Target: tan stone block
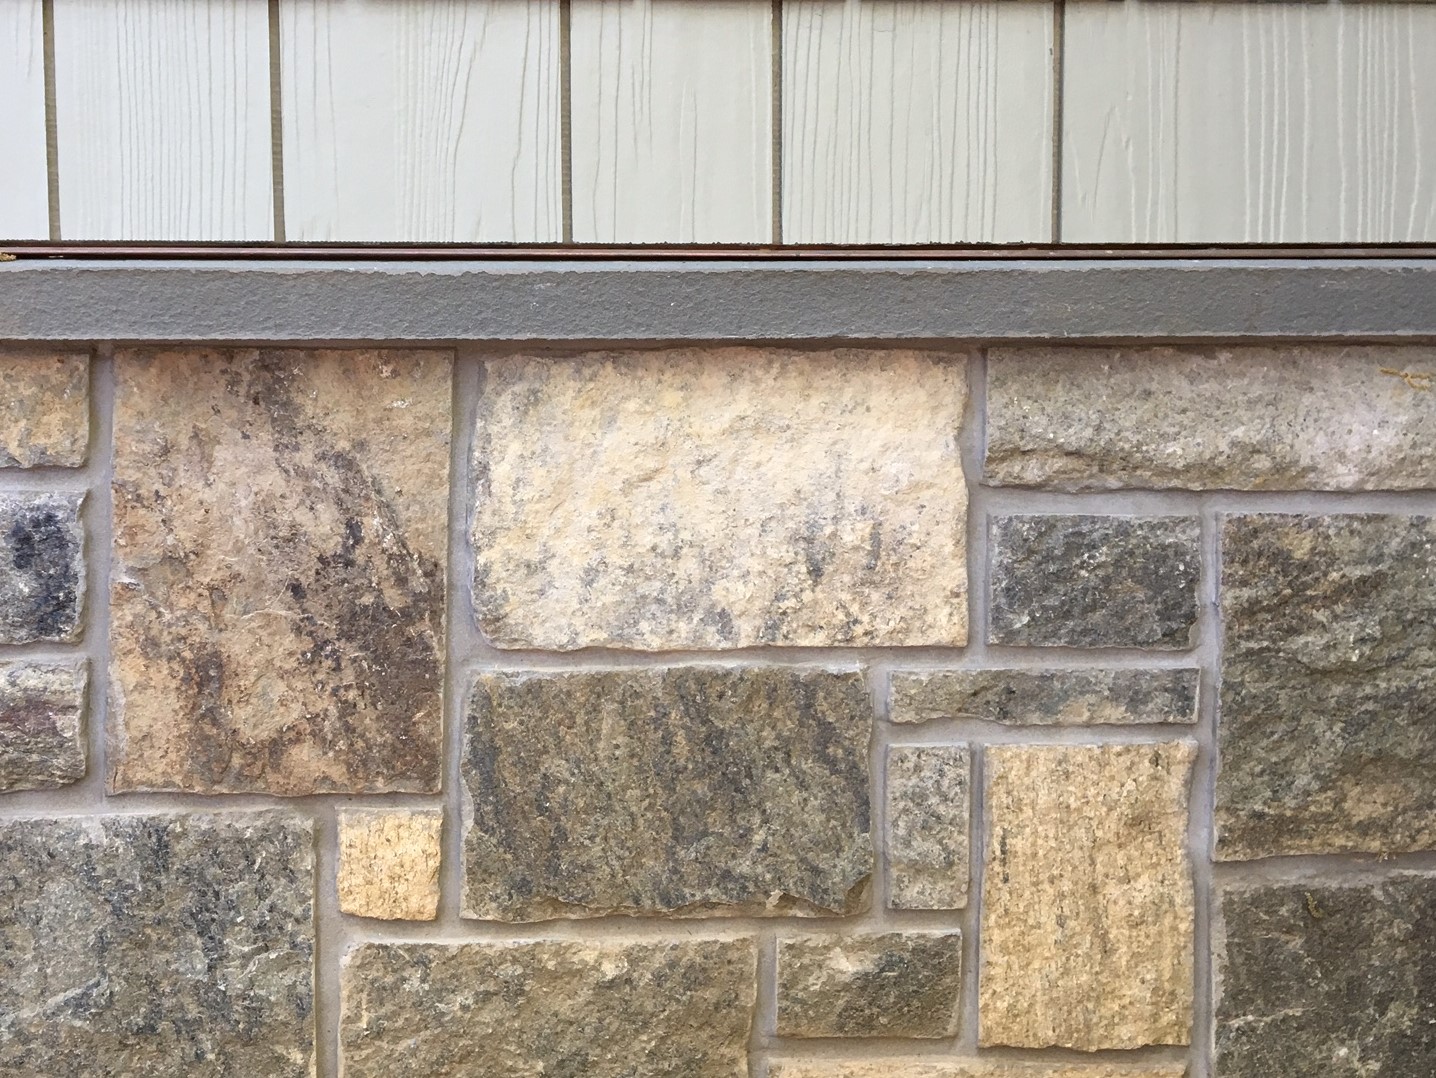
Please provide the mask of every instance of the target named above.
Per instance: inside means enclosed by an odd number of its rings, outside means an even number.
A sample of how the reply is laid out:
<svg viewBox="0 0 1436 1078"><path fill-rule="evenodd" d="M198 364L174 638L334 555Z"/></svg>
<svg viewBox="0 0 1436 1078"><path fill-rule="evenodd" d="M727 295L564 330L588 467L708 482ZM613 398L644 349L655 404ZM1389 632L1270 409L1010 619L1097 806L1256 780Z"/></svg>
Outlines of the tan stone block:
<svg viewBox="0 0 1436 1078"><path fill-rule="evenodd" d="M965 400L966 354L841 349L812 353L756 348L687 348L648 352L594 353L568 358L509 356L488 360L476 436L475 593L481 627L501 647L733 648L754 645L958 645L966 642L966 490L957 442Z"/></svg>
<svg viewBox="0 0 1436 1078"><path fill-rule="evenodd" d="M434 920L437 915L440 887L442 812L437 810L345 810L338 813L339 854L337 883L340 911L356 916L396 920Z"/></svg>
<svg viewBox="0 0 1436 1078"><path fill-rule="evenodd" d="M234 791L294 795L322 792L438 791L441 771L441 696L451 408L451 357L444 352L235 350L121 353L116 360L110 753L112 790Z"/></svg>
<svg viewBox="0 0 1436 1078"><path fill-rule="evenodd" d="M1186 1065L1174 1063L1103 1063L950 1061L939 1062L928 1059L895 1059L845 1062L833 1061L796 1062L778 1061L770 1065L769 1078L1184 1078Z"/></svg>
<svg viewBox="0 0 1436 1078"><path fill-rule="evenodd" d="M0 468L49 466L78 467L85 463L89 438L89 355L82 352L37 353L0 352Z"/></svg>
<svg viewBox="0 0 1436 1078"><path fill-rule="evenodd" d="M980 1044L1036 1048L1058 1046L1086 1050L1134 1048L1154 1044L1188 1044L1193 1004L1194 895L1187 849L1188 795L1196 745L1184 741L1153 744L994 746L985 749L986 853L980 937Z"/></svg>

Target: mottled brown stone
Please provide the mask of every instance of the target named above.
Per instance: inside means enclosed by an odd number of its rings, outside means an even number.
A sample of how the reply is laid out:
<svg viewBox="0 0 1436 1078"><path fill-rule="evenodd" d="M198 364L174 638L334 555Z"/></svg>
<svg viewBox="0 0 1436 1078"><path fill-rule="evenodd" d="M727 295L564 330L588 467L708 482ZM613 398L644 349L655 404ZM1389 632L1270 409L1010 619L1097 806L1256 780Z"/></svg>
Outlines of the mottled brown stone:
<svg viewBox="0 0 1436 1078"><path fill-rule="evenodd" d="M83 660L66 663L23 661L0 663L0 792L61 787L83 778L86 768L84 716L88 668Z"/></svg>
<svg viewBox="0 0 1436 1078"><path fill-rule="evenodd" d="M80 639L85 589L84 531L79 515L85 497L81 494L25 493L0 494L0 643L69 642Z"/></svg>
<svg viewBox="0 0 1436 1078"><path fill-rule="evenodd" d="M452 945L424 944L372 944L359 947L344 963L341 1032L342 1071L347 1078L736 1078L748 1076L747 1052L756 994L756 945L749 939L642 942L578 941Z"/></svg>
<svg viewBox="0 0 1436 1078"><path fill-rule="evenodd" d="M957 1034L962 957L962 934L955 932L893 932L874 935L834 935L780 939L777 948L777 1035L793 1037L881 1037L942 1038Z"/></svg>
<svg viewBox="0 0 1436 1078"><path fill-rule="evenodd" d="M990 746L984 750L987 827L979 974L980 1044L1034 1048L1119 1049L1190 1042L1193 1005L1194 891L1187 851L1188 797L1196 746L1186 741L1155 744Z"/></svg>
<svg viewBox="0 0 1436 1078"><path fill-rule="evenodd" d="M442 811L436 810L341 810L338 814L339 847L337 885L340 911L356 916L396 920L433 920L437 915L440 886Z"/></svg>
<svg viewBox="0 0 1436 1078"><path fill-rule="evenodd" d="M754 645L960 645L966 640L965 487L957 440L965 399L966 353L840 350L807 353L768 348L687 348L647 352L593 353L570 358L511 356L487 360L476 438L475 595L481 628L500 647L732 648Z"/></svg>
<svg viewBox="0 0 1436 1078"><path fill-rule="evenodd" d="M439 352L236 350L122 353L116 360L111 762L111 790L243 791L290 795L320 792L437 791L440 782L441 700L451 381L451 357Z"/></svg>
<svg viewBox="0 0 1436 1078"><path fill-rule="evenodd" d="M1001 669L906 672L893 674L890 719L897 723L916 723L939 719L977 719L1009 725L1077 725L1194 724L1196 719L1199 673L1196 669L1127 669L1037 670Z"/></svg>
<svg viewBox="0 0 1436 1078"><path fill-rule="evenodd" d="M89 356L85 353L63 352L27 353L0 351L0 468L77 467L84 465L89 439Z"/></svg>
<svg viewBox="0 0 1436 1078"><path fill-rule="evenodd" d="M966 746L893 746L887 750L886 769L888 884L888 907L895 909L959 909L967 904L969 880L969 811L970 755Z"/></svg>
<svg viewBox="0 0 1436 1078"><path fill-rule="evenodd" d="M969 1060L945 1062L928 1059L893 1059L846 1061L777 1061L770 1066L769 1078L1185 1078L1186 1065L1173 1063L1134 1063L998 1062Z"/></svg>
<svg viewBox="0 0 1436 1078"><path fill-rule="evenodd" d="M469 706L463 777L472 806L464 847L465 916L516 921L617 913L738 913L770 915L856 912L865 906L874 857L870 836L868 758L872 705L861 675L854 671L757 667L688 666L575 673L536 672L485 674L477 679Z"/></svg>

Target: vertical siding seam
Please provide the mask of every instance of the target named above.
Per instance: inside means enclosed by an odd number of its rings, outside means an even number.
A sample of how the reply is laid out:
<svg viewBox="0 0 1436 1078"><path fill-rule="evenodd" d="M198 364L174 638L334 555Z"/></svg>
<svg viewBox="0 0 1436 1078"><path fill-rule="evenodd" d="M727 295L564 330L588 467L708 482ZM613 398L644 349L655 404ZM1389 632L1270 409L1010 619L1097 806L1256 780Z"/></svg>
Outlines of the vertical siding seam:
<svg viewBox="0 0 1436 1078"><path fill-rule="evenodd" d="M52 241L62 240L59 174L55 31L53 0L42 0L42 51L48 219L48 238Z"/></svg>
<svg viewBox="0 0 1436 1078"><path fill-rule="evenodd" d="M268 62L270 101L270 123L273 239L278 242L286 241L282 93L282 46L280 0L268 0L268 39L269 51Z"/></svg>

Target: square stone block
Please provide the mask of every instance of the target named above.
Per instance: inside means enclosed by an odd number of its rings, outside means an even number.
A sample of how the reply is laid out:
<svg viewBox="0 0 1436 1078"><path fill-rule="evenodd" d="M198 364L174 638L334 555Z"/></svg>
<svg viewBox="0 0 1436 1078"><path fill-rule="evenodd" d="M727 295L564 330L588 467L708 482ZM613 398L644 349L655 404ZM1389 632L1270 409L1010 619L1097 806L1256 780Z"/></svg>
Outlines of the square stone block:
<svg viewBox="0 0 1436 1078"><path fill-rule="evenodd" d="M337 891L340 911L356 916L390 920L435 920L440 894L442 810L342 810L337 814L338 830Z"/></svg>
<svg viewBox="0 0 1436 1078"><path fill-rule="evenodd" d="M84 531L79 515L85 496L77 493L16 493L0 494L0 643L73 642L80 638L86 579Z"/></svg>
<svg viewBox="0 0 1436 1078"><path fill-rule="evenodd" d="M0 468L79 467L85 463L89 440L89 354L82 352L24 352L0 350Z"/></svg>
<svg viewBox="0 0 1436 1078"><path fill-rule="evenodd" d="M0 663L0 792L61 787L79 781L86 772L86 746L84 724L88 669L84 659L66 663L22 661Z"/></svg>

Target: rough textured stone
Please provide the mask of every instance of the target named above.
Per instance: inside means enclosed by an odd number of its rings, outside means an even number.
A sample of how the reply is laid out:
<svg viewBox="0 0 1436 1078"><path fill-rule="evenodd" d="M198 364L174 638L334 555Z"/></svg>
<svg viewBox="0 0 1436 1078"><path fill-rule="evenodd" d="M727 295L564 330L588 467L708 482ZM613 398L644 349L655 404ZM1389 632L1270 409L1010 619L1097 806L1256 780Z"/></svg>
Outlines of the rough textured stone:
<svg viewBox="0 0 1436 1078"><path fill-rule="evenodd" d="M990 670L930 671L893 674L890 719L899 723L915 723L944 718L977 719L1011 725L1078 725L1195 724L1200 671L1193 669L1150 669L1034 670Z"/></svg>
<svg viewBox="0 0 1436 1078"><path fill-rule="evenodd" d="M886 772L888 883L888 906L895 909L959 909L967 904L969 879L969 813L970 755L966 746L894 746L887 749Z"/></svg>
<svg viewBox="0 0 1436 1078"><path fill-rule="evenodd" d="M1216 806L1219 857L1235 859L1283 854L1350 851L1386 852L1436 848L1436 520L1428 517L1252 515L1223 520L1223 582L1221 600L1224 635Z"/></svg>
<svg viewBox="0 0 1436 1078"><path fill-rule="evenodd" d="M988 828L981 922L980 1044L1037 1047L1060 1046L1085 1050L1134 1048L1151 1044L1188 1044L1193 1006L1194 894L1187 852L1188 791L1196 745L1173 742L1160 744L991 746L984 750Z"/></svg>
<svg viewBox="0 0 1436 1078"><path fill-rule="evenodd" d="M343 973L342 1068L346 1078L692 1078L746 1078L748 1043L756 992L756 945L749 939L648 942L553 942L456 945L380 944L362 946L346 960Z"/></svg>
<svg viewBox="0 0 1436 1078"><path fill-rule="evenodd" d="M433 920L437 915L440 887L442 812L438 810L343 810L338 813L338 833L339 847L337 885L340 910L351 915L382 919Z"/></svg>
<svg viewBox="0 0 1436 1078"><path fill-rule="evenodd" d="M1436 876L1402 874L1380 881L1273 883L1228 886L1220 893L1217 931L1216 1074L1222 1078L1270 1078L1274 1075L1319 1075L1323 1078L1405 1078L1436 1073Z"/></svg>
<svg viewBox="0 0 1436 1078"><path fill-rule="evenodd" d="M867 904L866 883L873 868L867 769L872 704L858 672L766 667L692 666L585 673L505 673L480 676L471 695L463 775L473 806L465 842L466 916L507 920L532 920L613 912L719 912L765 914L854 912Z"/></svg>
<svg viewBox="0 0 1436 1078"><path fill-rule="evenodd" d="M878 935L840 935L779 939L777 950L777 1035L794 1037L884 1037L939 1038L956 1035L961 984L962 937L957 931L946 933L891 932Z"/></svg>
<svg viewBox="0 0 1436 1078"><path fill-rule="evenodd" d="M770 1066L768 1078L1185 1078L1186 1065L1174 1063L1138 1063L1000 1062L968 1060L943 1062L930 1059L892 1059L845 1061L777 1061Z"/></svg>
<svg viewBox="0 0 1436 1078"><path fill-rule="evenodd" d="M440 780L441 685L451 385L451 358L440 352L310 352L238 350L229 352L127 353L117 357L114 499L115 559L112 583L112 790L250 791L286 795L320 792L437 791Z"/></svg>
<svg viewBox="0 0 1436 1078"><path fill-rule="evenodd" d="M1019 348L989 350L986 482L1073 490L1129 487L1259 489L1400 489L1436 487L1436 395L1432 394L1436 347L1282 345L1278 347Z"/></svg>
<svg viewBox="0 0 1436 1078"><path fill-rule="evenodd" d="M731 648L753 645L958 645L966 639L965 484L956 440L964 408L966 354L841 350L811 353L749 348L690 349L592 354L569 358L511 356L487 361L474 461L478 484L474 526L476 600L482 629L501 647Z"/></svg>
<svg viewBox="0 0 1436 1078"><path fill-rule="evenodd" d="M32 468L42 466L79 467L85 463L89 437L89 355L84 353L32 353L0 352L0 467Z"/></svg>
<svg viewBox="0 0 1436 1078"><path fill-rule="evenodd" d="M63 664L29 661L0 663L0 792L60 787L80 780L86 772L86 755L83 719L87 684L87 666L82 660Z"/></svg>
<svg viewBox="0 0 1436 1078"><path fill-rule="evenodd" d="M1009 645L1183 649L1195 643L1199 565L1199 526L1196 518L1074 515L1013 515L994 517L991 523L992 579L989 643Z"/></svg>
<svg viewBox="0 0 1436 1078"><path fill-rule="evenodd" d="M79 517L83 494L13 493L0 495L0 643L15 644L42 641L73 641L79 638L85 585L84 532Z"/></svg>
<svg viewBox="0 0 1436 1078"><path fill-rule="evenodd" d="M35 1078L125 1078L182 1075L192 1078L309 1078L313 1064L312 824L284 812L233 812L222 815L124 816L0 821L0 1037L0 1073Z"/></svg>

